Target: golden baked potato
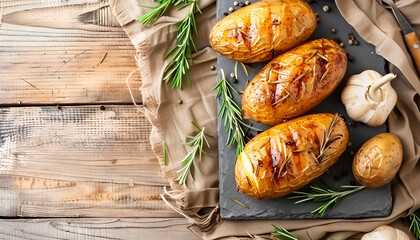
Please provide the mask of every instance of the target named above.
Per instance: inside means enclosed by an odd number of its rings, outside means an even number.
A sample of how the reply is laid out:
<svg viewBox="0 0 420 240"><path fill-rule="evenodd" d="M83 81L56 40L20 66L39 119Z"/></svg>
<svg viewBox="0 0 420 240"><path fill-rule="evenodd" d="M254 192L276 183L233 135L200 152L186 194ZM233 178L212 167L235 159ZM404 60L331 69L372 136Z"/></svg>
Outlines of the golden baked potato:
<svg viewBox="0 0 420 240"><path fill-rule="evenodd" d="M311 8L303 1L299 0L263 0L238 10L224 18L215 25L210 33L210 43L213 48L225 56L241 62L249 63L267 61L272 59L279 54L292 48L306 41L314 31L317 23L315 14Z"/></svg>
<svg viewBox="0 0 420 240"><path fill-rule="evenodd" d="M373 137L366 141L354 156L352 168L354 176L358 182L368 187L375 188L383 186L392 180L398 172L402 163L403 155L403 150L402 145L398 137L391 133L382 133Z"/></svg>
<svg viewBox="0 0 420 240"><path fill-rule="evenodd" d="M266 199L280 197L288 194L306 185L316 178L323 174L326 170L338 160L341 154L345 151L348 140L348 132L344 120L336 114L323 113L304 116L275 126L260 134L247 143L243 151L238 157L235 167L235 177L238 190L251 197L258 199Z"/></svg>
<svg viewBox="0 0 420 240"><path fill-rule="evenodd" d="M279 56L273 60L259 72L257 76L246 86L242 99L242 112L244 118L251 119L266 124L273 125L303 114L315 107L331 94L338 85L345 73L347 68L347 59L345 51L336 43L332 40L324 39L320 39L306 43L291 50Z"/></svg>

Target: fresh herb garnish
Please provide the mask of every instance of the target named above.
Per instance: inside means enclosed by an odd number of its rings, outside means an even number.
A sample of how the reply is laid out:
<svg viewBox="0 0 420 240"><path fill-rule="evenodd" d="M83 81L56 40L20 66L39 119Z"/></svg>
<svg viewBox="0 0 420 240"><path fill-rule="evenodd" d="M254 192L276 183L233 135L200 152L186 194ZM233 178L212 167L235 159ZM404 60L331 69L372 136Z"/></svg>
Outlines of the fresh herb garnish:
<svg viewBox="0 0 420 240"><path fill-rule="evenodd" d="M164 153L163 151L164 157L164 165L167 166L167 162L166 147L166 142L163 142L163 146L164 150L163 149Z"/></svg>
<svg viewBox="0 0 420 240"><path fill-rule="evenodd" d="M270 234L273 235L275 237L285 240L300 240L284 228L281 225L280 228L279 228L274 225L272 225L274 228L275 230Z"/></svg>
<svg viewBox="0 0 420 240"><path fill-rule="evenodd" d="M420 239L420 209L418 209L411 214L408 217L404 218L404 223L409 223L409 231L412 231L416 238L419 239Z"/></svg>
<svg viewBox="0 0 420 240"><path fill-rule="evenodd" d="M316 185L310 186L311 190L309 192L305 192L295 191L296 196L289 197L289 199L301 199L294 203L297 204L310 201L316 203L320 203L322 204L311 212L312 213L318 215L322 217L329 207L334 208L339 202L342 198L348 195L352 194L361 190L365 188L365 186L355 186L349 185L341 186L341 189L335 188L328 184L324 183L327 188L324 189Z"/></svg>
<svg viewBox="0 0 420 240"><path fill-rule="evenodd" d="M192 54L197 52L193 37L194 34L198 36L197 28L194 14L197 12L201 13L198 3L198 0L155 0L159 5L155 7L140 6L148 8L152 10L136 19L141 23L146 24L150 23L163 16L170 6L177 6L182 3L185 4L177 10L181 10L189 6L192 6L190 10L182 20L174 24L177 28L176 44L164 57L164 59L170 58L170 60L164 71L165 75L163 79L174 88L183 89L183 77L185 76L189 85L191 86L191 82L189 74L190 60L192 65L194 64Z"/></svg>
<svg viewBox="0 0 420 240"><path fill-rule="evenodd" d="M224 125L226 128L226 132L228 137L227 141L227 145L230 146L236 144L236 159L245 147L245 133L243 127L254 130L259 131L259 130L243 122L242 114L240 108L233 99L233 93L238 94L238 93L233 87L226 79L223 69L221 68L222 78L216 85L213 89L213 91L217 89L217 97L222 97L222 103L219 110L218 115L224 117Z"/></svg>
<svg viewBox="0 0 420 240"><path fill-rule="evenodd" d="M198 127L196 123L192 121L191 123L200 131L197 135L193 136L186 135L187 138L192 140L184 144L193 147L192 149L185 157L181 162L183 166L183 168L177 172L181 172L181 174L178 178L177 181L181 184L185 184L191 169L191 166L194 165L196 169L200 170L199 169L196 163L195 159L197 154L198 154L198 158L201 163L202 157L202 155L208 155L203 149L204 142L206 143L209 148L210 148L210 146L208 142L207 137L211 138L215 138L214 137L206 133L204 127L202 128Z"/></svg>

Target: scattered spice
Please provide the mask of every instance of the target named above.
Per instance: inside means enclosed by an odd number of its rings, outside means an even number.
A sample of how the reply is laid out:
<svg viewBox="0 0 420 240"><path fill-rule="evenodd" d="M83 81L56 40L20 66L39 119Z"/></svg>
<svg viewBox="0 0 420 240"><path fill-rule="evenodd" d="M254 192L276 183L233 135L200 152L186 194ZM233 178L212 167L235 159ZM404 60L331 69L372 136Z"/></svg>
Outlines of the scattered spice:
<svg viewBox="0 0 420 240"><path fill-rule="evenodd" d="M354 45L359 45L359 42L356 40L354 40Z"/></svg>
<svg viewBox="0 0 420 240"><path fill-rule="evenodd" d="M59 105L57 105L57 109L60 110L63 108Z"/></svg>
<svg viewBox="0 0 420 240"><path fill-rule="evenodd" d="M234 10L234 8L233 7L229 7L228 11L229 9L229 12L233 12Z"/></svg>
<svg viewBox="0 0 420 240"><path fill-rule="evenodd" d="M211 64L210 69L214 71L216 68L213 64L212 66Z"/></svg>
<svg viewBox="0 0 420 240"><path fill-rule="evenodd" d="M347 60L350 62L352 62L356 59L347 52L346 54L347 56Z"/></svg>
<svg viewBox="0 0 420 240"><path fill-rule="evenodd" d="M249 207L243 203L236 199L231 197L230 199L232 199L230 200L240 205L245 208L249 209Z"/></svg>
<svg viewBox="0 0 420 240"><path fill-rule="evenodd" d="M245 1L245 5L247 6L250 5L250 1Z"/></svg>
<svg viewBox="0 0 420 240"><path fill-rule="evenodd" d="M222 13L225 15L223 16L228 16L230 14L226 12Z"/></svg>
<svg viewBox="0 0 420 240"><path fill-rule="evenodd" d="M341 42L339 45L341 46L339 47L343 47L341 48L345 47L345 44Z"/></svg>
<svg viewBox="0 0 420 240"><path fill-rule="evenodd" d="M20 101L17 103L20 105L22 105L22 102Z"/></svg>
<svg viewBox="0 0 420 240"><path fill-rule="evenodd" d="M332 28L331 31L331 33L335 34L337 31L335 28Z"/></svg>
<svg viewBox="0 0 420 240"><path fill-rule="evenodd" d="M233 5L236 6L240 5L239 4L239 2L238 1L234 1Z"/></svg>
<svg viewBox="0 0 420 240"><path fill-rule="evenodd" d="M101 111L105 110L105 106L103 105L101 105L100 108L100 110L103 110Z"/></svg>
<svg viewBox="0 0 420 240"><path fill-rule="evenodd" d="M243 2L239 2L239 7L244 7L245 4Z"/></svg>
<svg viewBox="0 0 420 240"><path fill-rule="evenodd" d="M324 12L328 12L330 10L329 6L325 5L324 7L323 5L323 10Z"/></svg>
<svg viewBox="0 0 420 240"><path fill-rule="evenodd" d="M353 45L354 43L352 39L349 39L348 42L349 45Z"/></svg>
<svg viewBox="0 0 420 240"><path fill-rule="evenodd" d="M233 78L235 78L235 76L236 78L235 73L230 73L230 77Z"/></svg>
<svg viewBox="0 0 420 240"><path fill-rule="evenodd" d="M179 100L178 101L178 102L180 105L183 104L183 100L181 99Z"/></svg>
<svg viewBox="0 0 420 240"><path fill-rule="evenodd" d="M237 92L242 95L244 92L242 91Z"/></svg>

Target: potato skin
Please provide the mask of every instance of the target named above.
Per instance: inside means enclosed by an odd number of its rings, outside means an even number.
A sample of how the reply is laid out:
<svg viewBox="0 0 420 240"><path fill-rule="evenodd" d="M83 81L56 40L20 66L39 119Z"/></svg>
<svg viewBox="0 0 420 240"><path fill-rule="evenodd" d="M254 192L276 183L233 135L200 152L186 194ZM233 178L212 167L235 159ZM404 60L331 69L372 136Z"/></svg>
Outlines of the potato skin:
<svg viewBox="0 0 420 240"><path fill-rule="evenodd" d="M352 167L354 176L359 183L371 188L377 188L386 184L392 180L398 172L402 162L403 152L401 143L398 137L390 133L382 133L373 137L363 144L354 157Z"/></svg>
<svg viewBox="0 0 420 240"><path fill-rule="evenodd" d="M340 155L345 151L349 137L347 128L343 119L337 115L336 123L332 126L331 137L337 138L324 152L323 156L327 156L319 164L317 158L320 151L324 130L327 131L335 115L328 113L320 113L302 117L277 125L258 135L247 143L243 151L238 157L235 167L235 177L238 189L245 194L256 199L267 199L280 197L288 194L306 185L321 175L338 160Z"/></svg>
<svg viewBox="0 0 420 240"><path fill-rule="evenodd" d="M215 25L211 31L209 37L212 48L229 58L242 62L249 63L267 61L272 59L279 54L288 50L302 43L308 39L314 31L317 23L315 14L311 8L304 2L300 0L263 0L238 10L224 18Z"/></svg>
<svg viewBox="0 0 420 240"><path fill-rule="evenodd" d="M332 40L324 39L320 39L306 43L287 52L277 57L261 70L255 78L246 86L242 99L242 109L243 117L247 119L251 119L265 124L274 125L303 114L315 107L331 94L339 84L345 73L347 68L347 59L345 51L336 43Z"/></svg>

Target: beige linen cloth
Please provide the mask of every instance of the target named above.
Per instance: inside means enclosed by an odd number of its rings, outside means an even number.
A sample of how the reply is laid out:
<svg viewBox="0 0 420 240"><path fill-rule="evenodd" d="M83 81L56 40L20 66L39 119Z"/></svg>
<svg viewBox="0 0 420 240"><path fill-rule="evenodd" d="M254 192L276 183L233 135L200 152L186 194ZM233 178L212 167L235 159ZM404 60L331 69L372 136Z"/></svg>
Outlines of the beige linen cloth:
<svg viewBox="0 0 420 240"><path fill-rule="evenodd" d="M111 6L116 17L129 36L137 51L136 58L140 72L142 97L146 115L153 126L150 141L161 165L163 177L169 182L172 190L164 195L165 199L190 221L195 232L207 240L226 237L268 234L273 229L271 224L280 225L292 231L298 237L306 239L307 230L313 239L332 237L336 240L345 239L358 232L368 232L380 225L393 223L404 229L400 222L395 221L420 207L420 168L417 164L420 156L420 82L404 44L400 30L391 13L374 0L336 0L340 12L365 40L375 45L378 53L391 63L390 70L399 76L392 84L398 93L398 102L389 119L390 131L398 135L402 141L404 148L404 161L397 178L392 182L393 208L391 215L383 218L371 218L352 220L335 219L321 220L223 220L219 218L218 203L218 166L216 158L204 157L201 163L201 173L193 169L195 181L189 176L187 187L179 185L176 181L181 166L179 162L190 149L182 144L186 141L185 134L193 135L195 130L189 121L194 120L211 135L217 136L217 115L215 92L210 91L216 83L216 72L210 69L210 65L216 65L216 53L208 47L208 33L216 21L216 13L215 0L199 0L203 14L197 14L199 37L197 41L198 52L194 56L195 64L191 69L192 87L185 85L184 90L172 89L162 81L165 62L162 57L173 46L176 35L176 28L172 25L181 19L185 12L173 9L152 25L144 26L138 23L135 19L145 13L148 9L140 8L138 4L153 6L152 0L111 0ZM397 5L420 34L420 0L400 0ZM217 157L217 139L211 139L209 153ZM163 165L163 142L166 142L168 166Z"/></svg>

